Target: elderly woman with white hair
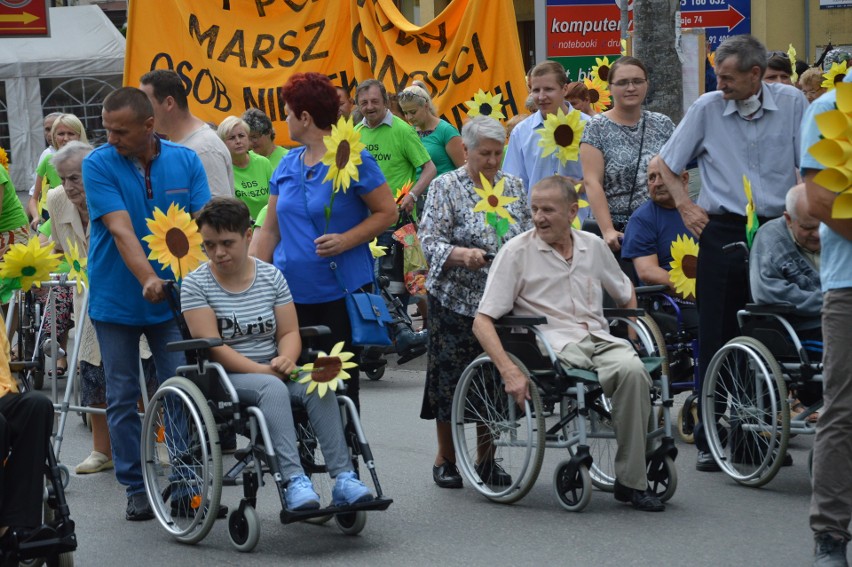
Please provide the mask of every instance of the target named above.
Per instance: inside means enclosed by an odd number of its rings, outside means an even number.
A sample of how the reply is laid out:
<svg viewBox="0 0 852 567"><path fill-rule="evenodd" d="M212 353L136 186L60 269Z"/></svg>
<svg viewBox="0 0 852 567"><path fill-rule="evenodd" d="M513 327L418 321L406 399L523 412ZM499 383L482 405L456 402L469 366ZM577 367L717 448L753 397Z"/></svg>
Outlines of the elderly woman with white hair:
<svg viewBox="0 0 852 567"><path fill-rule="evenodd" d="M245 202L249 209L252 219L257 219L260 212L267 205L269 197L269 184L273 171L272 165L268 159L250 150L251 145L250 136L250 127L246 121L236 116L228 116L222 121L217 130L218 135L225 143L232 157L235 189L235 197Z"/></svg>
<svg viewBox="0 0 852 567"><path fill-rule="evenodd" d="M433 468L433 481L442 488L461 488L462 479L455 465L455 451L450 420L452 401L457 383L464 369L482 350L470 329L485 287L491 255L496 254L502 243L532 227L531 215L527 202L527 192L520 178L504 173L500 170L506 133L501 124L491 117L476 116L466 123L462 130L462 140L466 164L437 178L430 185L419 234L429 266L427 280L430 320L427 372L421 418L436 420L438 449ZM504 207L514 220L503 237L498 238L494 228L486 223L486 212L475 212L474 208L481 199L476 189L483 189L482 176L491 186L503 181L503 196L517 199ZM482 479L493 484L506 484L508 475L493 460L478 463L478 471Z"/></svg>

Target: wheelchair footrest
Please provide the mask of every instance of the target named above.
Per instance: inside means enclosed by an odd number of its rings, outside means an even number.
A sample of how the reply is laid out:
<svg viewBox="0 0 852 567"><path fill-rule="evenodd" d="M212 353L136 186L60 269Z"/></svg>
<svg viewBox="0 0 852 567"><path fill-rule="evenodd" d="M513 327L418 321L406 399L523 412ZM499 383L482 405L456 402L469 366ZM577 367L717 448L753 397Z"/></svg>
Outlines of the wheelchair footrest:
<svg viewBox="0 0 852 567"><path fill-rule="evenodd" d="M27 535L24 539L17 541L17 556L19 560L26 560L39 558L75 551L77 547L77 543L73 520L57 526L44 525Z"/></svg>
<svg viewBox="0 0 852 567"><path fill-rule="evenodd" d="M336 514L351 513L361 511L382 511L387 509L392 504L393 500L389 498L381 497L383 498L376 498L370 501L342 507L331 506L315 510L299 511L282 510L280 513L280 519L281 523L286 524L302 521L312 518L326 516L332 514Z"/></svg>

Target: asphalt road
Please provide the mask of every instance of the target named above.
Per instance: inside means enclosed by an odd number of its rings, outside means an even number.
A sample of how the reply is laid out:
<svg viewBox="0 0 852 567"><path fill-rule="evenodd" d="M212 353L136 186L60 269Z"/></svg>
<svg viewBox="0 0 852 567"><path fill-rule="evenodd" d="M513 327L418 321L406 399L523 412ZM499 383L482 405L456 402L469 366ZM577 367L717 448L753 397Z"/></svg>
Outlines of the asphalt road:
<svg viewBox="0 0 852 567"><path fill-rule="evenodd" d="M557 504L551 482L553 470L564 455L547 453L539 480L529 495L513 506L490 503L472 489L448 490L435 487L430 476L435 447L433 423L419 419L425 359L421 358L400 368L392 365L380 381L362 381L362 420L372 448L383 488L395 503L385 512L370 512L365 530L357 537L342 536L332 522L324 526L278 523L278 498L269 485L260 491L261 540L253 553L241 554L230 546L226 522L219 520L205 540L193 547L174 542L156 522L132 523L124 520L125 496L111 473L80 476L72 474L67 494L79 541L74 564L84 566L178 565L182 566L271 565L541 565L709 565L809 565L812 559L812 538L808 527L809 481L805 464L812 437L799 437L791 440L794 467L784 468L768 486L758 489L741 487L722 474L695 472L695 447L678 442L678 490L663 514L641 513L614 501L611 495L596 491L584 513L568 513ZM76 413L69 419L59 459L72 468L91 451L90 433ZM232 506L238 502L242 489L225 488L222 502Z"/></svg>

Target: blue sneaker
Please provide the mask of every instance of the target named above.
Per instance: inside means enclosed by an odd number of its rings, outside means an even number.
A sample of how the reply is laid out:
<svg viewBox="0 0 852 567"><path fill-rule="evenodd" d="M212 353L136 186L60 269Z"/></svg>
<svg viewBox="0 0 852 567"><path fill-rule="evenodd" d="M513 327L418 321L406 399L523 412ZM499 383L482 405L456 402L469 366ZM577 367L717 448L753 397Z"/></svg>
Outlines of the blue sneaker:
<svg viewBox="0 0 852 567"><path fill-rule="evenodd" d="M338 475L332 494L332 502L334 506L346 506L358 503L371 501L373 497L368 488L364 483L359 480L354 472L350 471Z"/></svg>
<svg viewBox="0 0 852 567"><path fill-rule="evenodd" d="M320 509L320 499L314 490L310 479L303 474L291 477L285 491L285 500L287 508L292 511L299 511Z"/></svg>

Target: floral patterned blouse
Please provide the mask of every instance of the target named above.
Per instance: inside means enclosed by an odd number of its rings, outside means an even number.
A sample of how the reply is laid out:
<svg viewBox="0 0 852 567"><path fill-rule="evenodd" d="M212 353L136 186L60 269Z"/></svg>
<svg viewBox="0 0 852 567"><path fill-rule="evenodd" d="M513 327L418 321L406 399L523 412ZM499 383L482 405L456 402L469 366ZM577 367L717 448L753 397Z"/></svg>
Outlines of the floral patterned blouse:
<svg viewBox="0 0 852 567"><path fill-rule="evenodd" d="M670 118L660 113L643 111L641 120L635 126L627 126L616 123L603 114L596 115L586 124L580 144L588 144L598 149L603 154L604 164L603 188L609 207L613 223L617 230L623 230L632 212L649 199L647 188L647 166L652 157L657 154L674 131L674 125ZM644 143L641 141L644 124ZM640 145L642 155L639 157Z"/></svg>
<svg viewBox="0 0 852 567"><path fill-rule="evenodd" d="M498 252L497 240L494 228L486 224L486 214L482 212L473 213L473 209L480 198L474 190L474 184L468 173L466 165L435 178L430 185L419 232L422 247L429 265L426 286L428 290L444 307L467 317L474 317L484 290L488 273L487 268L474 271L461 267L444 268L453 247L478 248L494 254ZM510 225L504 241L532 228L532 221L525 188L520 178L498 171L494 183L505 177L504 195L519 198L505 207L516 222Z"/></svg>

